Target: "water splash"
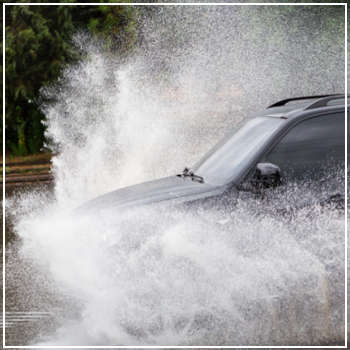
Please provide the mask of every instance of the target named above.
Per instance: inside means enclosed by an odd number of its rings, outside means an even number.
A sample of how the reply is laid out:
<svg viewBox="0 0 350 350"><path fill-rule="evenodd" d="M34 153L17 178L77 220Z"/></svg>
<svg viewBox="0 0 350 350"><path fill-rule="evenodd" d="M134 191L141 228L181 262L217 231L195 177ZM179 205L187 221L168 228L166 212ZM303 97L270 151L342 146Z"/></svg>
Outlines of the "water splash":
<svg viewBox="0 0 350 350"><path fill-rule="evenodd" d="M313 12L313 7L302 7L295 13L281 13L279 8L200 7L171 7L155 9L153 16L146 16L140 24L143 39L134 55L125 62L106 54L101 48L82 35L76 37L77 44L88 57L79 64L65 71L58 86L43 92L50 99L58 101L45 107L48 128L47 135L58 147L60 155L54 159L54 171L56 178L56 193L62 202L72 201L73 205L115 188L174 173L193 163L242 119L252 115L278 99L293 96L340 92L344 90L344 44L341 40L344 29L340 20L331 26L327 19L333 12Z"/></svg>
<svg viewBox="0 0 350 350"><path fill-rule="evenodd" d="M20 229L27 244L21 250L25 257L34 253L39 258L38 265L49 271L50 284L56 286L70 298L68 315L64 303L58 313L62 325L39 344L76 345L80 344L105 345L170 345L231 344L235 345L288 344L292 345L337 343L344 335L344 305L343 234L344 226L343 213L333 209L313 205L276 217L275 206L293 208L293 196L305 195L307 188L290 188L282 194L273 194L269 201L251 198L241 198L235 206L223 208L212 207L170 208L160 206L136 209L111 216L109 211L87 217L67 216L55 208L51 214L21 221ZM72 319L72 307L75 311Z"/></svg>
<svg viewBox="0 0 350 350"><path fill-rule="evenodd" d="M253 198L242 198L234 205L223 208L170 209L166 207L142 208L127 213L107 212L86 217L71 215L71 209L91 198L119 187L178 172L186 165L191 165L225 133L228 126L234 126L249 115L284 96L343 91L343 46L336 40L325 40L343 34L337 25L330 32L327 11L315 14L310 8L300 9L297 16L279 13L278 9L202 7L154 8L154 13L146 15L141 24L143 38L134 56L125 61L112 57L84 36L76 37L87 57L80 63L66 70L58 84L42 93L56 101L45 107L49 137L59 153L53 160L55 183L54 199L40 193L26 194L9 202L9 209L15 220L15 229L22 241L17 261L10 265L11 270L20 271L22 260L36 272L35 283L30 283L32 296L39 284L46 293L38 301L43 308L54 308L57 315L55 323L32 342L48 345L312 345L340 343L344 340L344 258L343 245L344 220L343 212L313 204L294 213L292 219L276 216L276 208L301 205L300 198L315 197L310 187L289 187L286 192L277 194L269 203ZM323 55L325 47L331 48L332 55ZM341 177L337 185L344 186ZM277 29L282 37L273 34Z"/></svg>

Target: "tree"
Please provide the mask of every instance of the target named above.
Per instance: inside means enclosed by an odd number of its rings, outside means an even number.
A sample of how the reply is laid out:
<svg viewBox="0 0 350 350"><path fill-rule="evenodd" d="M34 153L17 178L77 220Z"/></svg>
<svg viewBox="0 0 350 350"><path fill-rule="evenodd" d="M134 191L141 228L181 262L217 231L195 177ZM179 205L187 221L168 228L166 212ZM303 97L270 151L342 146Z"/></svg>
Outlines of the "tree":
<svg viewBox="0 0 350 350"><path fill-rule="evenodd" d="M72 42L72 35L78 30L88 30L92 35L101 37L107 49L125 56L132 48L136 38L135 21L135 8L131 6L108 6L104 5L96 6L66 6L62 5L54 6L6 6L6 117L5 121L6 129L6 149L9 154L22 155L38 152L42 146L44 139L43 115L40 111L40 89L45 85L57 79L65 66L79 60L79 52Z"/></svg>

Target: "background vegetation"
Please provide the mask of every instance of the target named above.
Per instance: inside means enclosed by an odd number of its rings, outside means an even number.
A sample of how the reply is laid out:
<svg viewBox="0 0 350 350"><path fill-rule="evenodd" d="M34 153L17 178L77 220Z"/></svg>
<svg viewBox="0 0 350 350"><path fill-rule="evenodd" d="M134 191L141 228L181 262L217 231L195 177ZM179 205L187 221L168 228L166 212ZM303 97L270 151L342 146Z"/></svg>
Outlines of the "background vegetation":
<svg viewBox="0 0 350 350"><path fill-rule="evenodd" d="M136 8L132 6L76 6L6 6L6 66L6 146L6 153L13 155L25 155L39 152L43 145L44 137L44 127L42 123L44 116L40 110L40 88L56 80L64 67L78 60L80 53L72 41L72 35L79 30L90 32L94 36L100 36L110 52L117 52L121 55L127 55L133 48L136 38Z"/></svg>

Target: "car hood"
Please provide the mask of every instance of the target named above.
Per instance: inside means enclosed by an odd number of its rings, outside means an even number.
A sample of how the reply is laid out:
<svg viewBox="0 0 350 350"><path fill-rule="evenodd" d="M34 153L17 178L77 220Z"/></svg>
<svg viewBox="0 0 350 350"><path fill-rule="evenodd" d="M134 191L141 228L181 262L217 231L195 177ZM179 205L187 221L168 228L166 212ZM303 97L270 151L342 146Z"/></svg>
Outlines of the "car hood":
<svg viewBox="0 0 350 350"><path fill-rule="evenodd" d="M80 212L88 211L92 210L97 211L116 208L126 208L134 206L156 203L162 201L171 200L181 202L214 196L224 192L223 188L204 183L195 182L188 177L184 178L176 176L172 176L131 186L113 191L98 197L87 202L77 209Z"/></svg>

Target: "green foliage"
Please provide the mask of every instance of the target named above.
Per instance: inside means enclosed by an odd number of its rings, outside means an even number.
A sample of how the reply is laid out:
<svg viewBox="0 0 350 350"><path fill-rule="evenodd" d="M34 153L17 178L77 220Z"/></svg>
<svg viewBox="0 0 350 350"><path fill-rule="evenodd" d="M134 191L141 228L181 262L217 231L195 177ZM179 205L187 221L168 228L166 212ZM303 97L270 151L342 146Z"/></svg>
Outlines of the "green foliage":
<svg viewBox="0 0 350 350"><path fill-rule="evenodd" d="M72 43L72 35L79 30L88 31L94 36L101 37L109 50L125 55L132 49L136 36L135 24L136 12L134 6L108 6L104 5L96 6L66 6L62 5L48 6L19 6L6 6L5 24L6 28L6 117L5 121L6 133L6 151L11 154L20 155L39 152L43 144L44 138L44 128L42 124L44 117L40 111L39 90L47 84L57 79L65 65L79 60L79 53Z"/></svg>

